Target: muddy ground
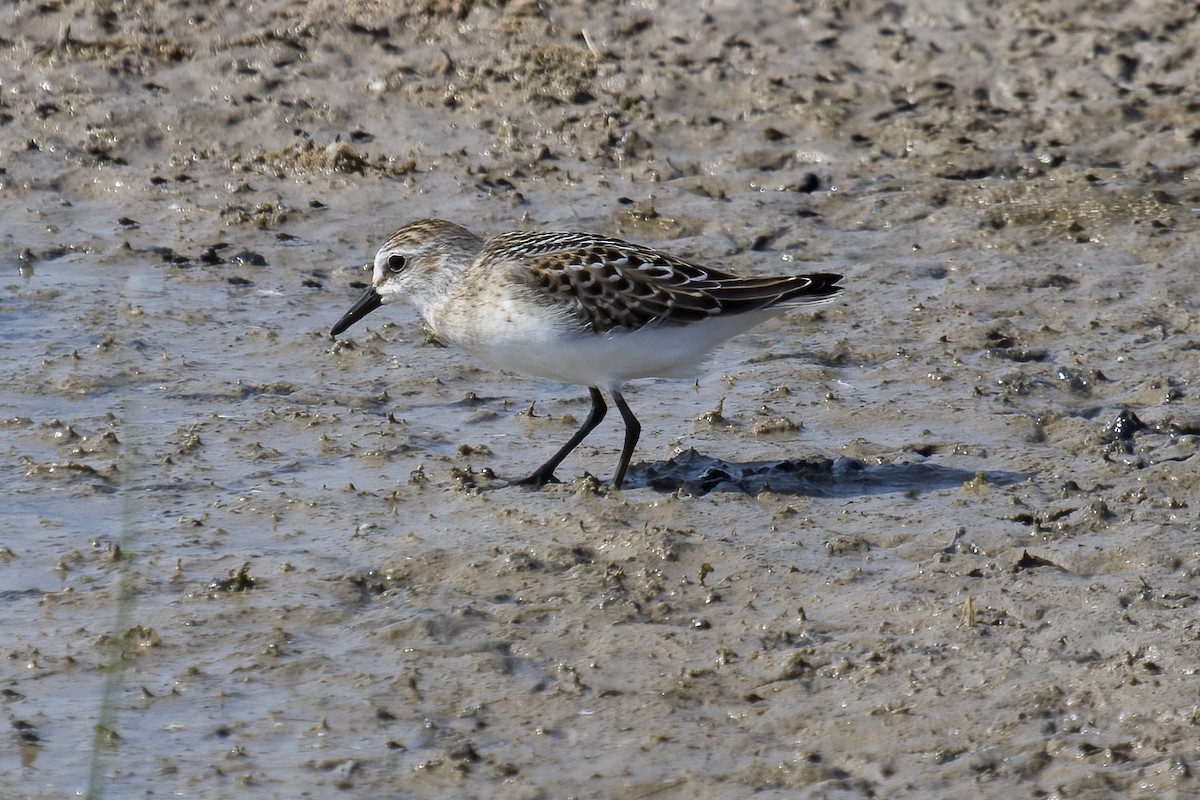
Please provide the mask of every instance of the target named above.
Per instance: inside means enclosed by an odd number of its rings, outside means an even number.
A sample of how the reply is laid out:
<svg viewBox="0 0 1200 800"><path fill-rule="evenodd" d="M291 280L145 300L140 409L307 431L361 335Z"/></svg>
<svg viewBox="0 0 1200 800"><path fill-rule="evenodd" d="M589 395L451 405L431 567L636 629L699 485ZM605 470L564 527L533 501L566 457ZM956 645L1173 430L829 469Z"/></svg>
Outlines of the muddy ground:
<svg viewBox="0 0 1200 800"><path fill-rule="evenodd" d="M1199 12L1193 3L577 2L12 2L0 9L0 252L3 256L0 531L0 702L9 729L0 762L5 797L780 798L1169 798L1200 793L1200 538ZM381 309L334 346L326 332L362 289L364 264L395 226L436 215L485 233L517 228L597 230L740 272L841 271L845 297L815 313L789 313L729 342L689 381L640 381L626 395L646 428L625 491L608 491L622 435L614 417L562 466L570 482L535 492L503 486L545 460L587 412L586 390L484 369L428 339L410 311Z"/></svg>

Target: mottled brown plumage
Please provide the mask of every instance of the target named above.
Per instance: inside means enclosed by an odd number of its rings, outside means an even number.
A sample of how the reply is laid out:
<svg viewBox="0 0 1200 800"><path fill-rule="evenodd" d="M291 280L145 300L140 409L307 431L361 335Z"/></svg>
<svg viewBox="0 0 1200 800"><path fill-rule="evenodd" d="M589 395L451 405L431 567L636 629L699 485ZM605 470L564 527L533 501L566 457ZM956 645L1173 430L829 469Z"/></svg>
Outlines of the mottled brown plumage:
<svg viewBox="0 0 1200 800"><path fill-rule="evenodd" d="M704 267L623 240L570 232L518 232L501 234L487 241L480 256L501 259L519 258L522 264L521 276L530 286L568 308L594 332L631 331L653 324L688 324L719 315L761 310L799 296L811 300L826 293L841 276L829 274L747 278Z"/></svg>

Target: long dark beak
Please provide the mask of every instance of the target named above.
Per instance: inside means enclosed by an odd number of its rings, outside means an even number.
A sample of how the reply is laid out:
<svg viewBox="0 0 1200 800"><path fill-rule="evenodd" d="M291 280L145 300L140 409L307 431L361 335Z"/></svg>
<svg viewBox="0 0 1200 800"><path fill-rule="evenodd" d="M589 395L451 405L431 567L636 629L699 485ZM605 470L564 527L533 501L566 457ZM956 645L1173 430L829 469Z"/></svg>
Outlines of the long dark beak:
<svg viewBox="0 0 1200 800"><path fill-rule="evenodd" d="M363 317L380 306L383 302L381 296L374 287L367 289L355 303L334 325L330 331L330 336L335 337L343 332Z"/></svg>

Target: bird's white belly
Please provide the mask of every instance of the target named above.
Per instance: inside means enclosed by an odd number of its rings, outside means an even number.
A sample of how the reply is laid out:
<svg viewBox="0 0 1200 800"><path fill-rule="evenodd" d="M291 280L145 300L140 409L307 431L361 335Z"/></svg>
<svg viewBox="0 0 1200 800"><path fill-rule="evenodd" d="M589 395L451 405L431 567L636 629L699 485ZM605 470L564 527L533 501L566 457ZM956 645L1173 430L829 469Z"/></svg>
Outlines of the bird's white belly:
<svg viewBox="0 0 1200 800"><path fill-rule="evenodd" d="M773 315L768 313L711 319L682 326L657 326L630 332L596 334L586 331L567 333L552 321L533 321L526 318L518 328L506 330L501 325L491 336L456 342L479 360L502 369L582 385L615 388L627 380L652 377L686 377L694 374L696 367L717 344Z"/></svg>

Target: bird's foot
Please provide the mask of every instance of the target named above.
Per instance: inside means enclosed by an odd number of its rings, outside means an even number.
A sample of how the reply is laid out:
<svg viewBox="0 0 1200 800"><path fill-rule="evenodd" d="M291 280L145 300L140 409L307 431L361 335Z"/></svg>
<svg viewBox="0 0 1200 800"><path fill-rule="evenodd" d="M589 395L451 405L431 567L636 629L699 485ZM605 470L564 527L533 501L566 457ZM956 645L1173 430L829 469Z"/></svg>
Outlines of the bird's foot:
<svg viewBox="0 0 1200 800"><path fill-rule="evenodd" d="M555 484L563 482L553 474L553 470L538 469L527 477L517 480L511 482L511 485L522 486L528 486L534 488L540 488L548 484Z"/></svg>

